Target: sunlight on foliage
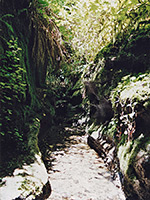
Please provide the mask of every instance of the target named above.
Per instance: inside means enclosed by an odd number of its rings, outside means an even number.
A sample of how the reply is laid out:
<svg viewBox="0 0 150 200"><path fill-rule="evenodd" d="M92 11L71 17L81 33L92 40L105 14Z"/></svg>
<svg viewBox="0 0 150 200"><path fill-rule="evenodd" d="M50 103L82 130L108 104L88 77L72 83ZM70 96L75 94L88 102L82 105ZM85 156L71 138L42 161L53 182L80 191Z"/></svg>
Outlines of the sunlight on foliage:
<svg viewBox="0 0 150 200"><path fill-rule="evenodd" d="M72 44L74 48L79 56L85 55L87 60L93 60L98 51L108 44L109 42L113 42L115 45L116 38L119 34L121 38L128 30L130 32L131 29L137 29L143 23L147 23L149 19L150 10L150 6L149 2L145 0L141 1L135 0L122 0L118 1L106 0L78 0L80 1L74 0L75 1L66 0L65 2L56 0L56 5L51 1L53 8L59 17L58 19L59 26L64 30L70 31L72 39Z"/></svg>

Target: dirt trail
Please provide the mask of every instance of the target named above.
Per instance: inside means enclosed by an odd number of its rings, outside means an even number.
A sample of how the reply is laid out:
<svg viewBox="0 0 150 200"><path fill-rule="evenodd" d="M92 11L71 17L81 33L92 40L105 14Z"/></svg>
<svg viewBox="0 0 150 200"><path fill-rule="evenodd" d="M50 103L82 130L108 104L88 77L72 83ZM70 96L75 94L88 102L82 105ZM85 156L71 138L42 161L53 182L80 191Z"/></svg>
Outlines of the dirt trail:
<svg viewBox="0 0 150 200"><path fill-rule="evenodd" d="M49 172L52 189L52 193L48 200L126 200L120 186L120 182L118 180L112 181L110 173L104 165L103 161L98 156L94 150L90 149L87 143L87 136L75 136L71 135L65 145L66 146L63 150L59 150L52 152L51 156L54 161L51 163L53 164L52 168Z"/></svg>

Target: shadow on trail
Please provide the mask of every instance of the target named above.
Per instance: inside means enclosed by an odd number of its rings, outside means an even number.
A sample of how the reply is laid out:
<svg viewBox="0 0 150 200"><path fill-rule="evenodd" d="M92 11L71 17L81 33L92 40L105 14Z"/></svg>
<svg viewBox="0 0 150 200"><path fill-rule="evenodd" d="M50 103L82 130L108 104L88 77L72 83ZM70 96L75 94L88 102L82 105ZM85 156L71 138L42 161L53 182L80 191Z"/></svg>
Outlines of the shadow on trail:
<svg viewBox="0 0 150 200"><path fill-rule="evenodd" d="M46 127L43 123L39 136L39 144L43 159L49 175L52 189L52 193L48 200L113 200L125 200L123 192L122 192L120 183L117 179L115 183L111 178L111 173L107 169L103 161L94 150L90 148L87 144L87 138L88 136L85 132L85 124L80 125L77 123L71 124L73 123L64 123L57 126L50 126L47 121Z"/></svg>
<svg viewBox="0 0 150 200"><path fill-rule="evenodd" d="M69 137L72 136L81 136L85 134L85 127L83 126L77 126L77 124L74 126L70 125L72 124L65 123L57 126L48 127L47 124L43 129L43 125L41 128L39 136L39 146L40 150L42 153L42 158L47 170L50 170L52 166L52 162L56 159L52 159L51 157L51 153L55 151L60 151L65 149L75 142ZM47 126L47 130L46 128Z"/></svg>
<svg viewBox="0 0 150 200"><path fill-rule="evenodd" d="M87 139L88 135L82 132L75 132L75 128L66 128L67 136L64 141L64 143L58 143L54 146L56 150L49 151L49 158L51 161L51 166L48 171L52 188L52 194L49 198L49 200L109 200L125 200L124 196L121 190L121 186L118 180L115 184L111 178L111 173L107 169L103 161L94 150L90 148L87 144Z"/></svg>

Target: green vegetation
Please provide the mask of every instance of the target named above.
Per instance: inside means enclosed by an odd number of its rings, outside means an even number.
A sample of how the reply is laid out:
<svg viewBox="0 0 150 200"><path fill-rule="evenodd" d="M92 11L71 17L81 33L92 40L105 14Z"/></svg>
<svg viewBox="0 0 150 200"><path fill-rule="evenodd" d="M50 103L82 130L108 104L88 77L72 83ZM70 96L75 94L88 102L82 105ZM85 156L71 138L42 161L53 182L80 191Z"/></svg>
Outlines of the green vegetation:
<svg viewBox="0 0 150 200"><path fill-rule="evenodd" d="M16 108L15 107L20 105L25 102L26 94L26 86L25 75L25 71L20 64L20 54L21 48L18 47L18 44L17 39L13 39L8 42L7 43L8 50L3 54L1 54L1 56L0 61L1 59L0 68L0 80L1 94L0 103L2 107L1 112L1 134L2 136L6 136L6 134L9 134L11 138L12 137L16 138L18 140L24 140L22 139L22 135L23 134L19 133L18 127L16 127L16 123L14 119L16 114L15 112Z"/></svg>
<svg viewBox="0 0 150 200"><path fill-rule="evenodd" d="M149 18L150 6L148 0L137 1L139 0L120 0L122 1L98 0L78 1L74 1L66 0L63 7L57 7L57 13L59 17L64 20L59 20L60 27L65 26L71 33L71 42L78 55L86 57L87 61L93 60L95 56L99 51L101 49L107 45L108 43L112 42L114 46L118 40L122 41L127 32L130 37L130 32L134 30L138 30L142 26L149 23ZM58 8L61 10L58 13Z"/></svg>
<svg viewBox="0 0 150 200"><path fill-rule="evenodd" d="M122 105L130 100L133 110L140 104L144 110L148 110L150 106L149 96L150 94L150 57L149 53L150 37L150 3L146 0L119 0L121 1L101 0L74 1L66 0L22 0L19 5L17 0L5 1L0 2L1 9L0 24L1 22L0 61L0 129L2 156L1 154L2 166L2 176L9 174L17 167L21 167L22 163L30 163L34 160L34 156L41 151L43 155L43 159L46 164L47 148L55 148L54 141L62 142L64 139L64 125L69 126L72 122L76 122L81 113L85 112L89 113L89 102L87 98L84 98L84 81L91 81L95 82L98 89L97 95L106 97L112 103L114 111L114 116L108 124L100 126L91 125L89 129L89 133L96 131L106 134L115 139L120 154L120 158L122 166L131 177L135 178L133 167L135 158L140 149L145 150L149 142L149 138L147 129L148 123L143 121L149 117L149 112L141 122L142 131L138 126L133 139L127 143L128 137L124 129L121 136L117 138L117 130L120 123L120 111L116 104ZM144 139L138 139L143 130ZM21 186L28 188L28 181ZM129 118L129 113L124 113Z"/></svg>
<svg viewBox="0 0 150 200"><path fill-rule="evenodd" d="M76 108L72 109L72 103L75 107L79 101L81 104L81 97L73 97L72 95L77 89L73 89L76 80L78 80L80 76L80 72L75 69L75 65L71 60L69 61L66 59L69 54L63 45L59 30L47 9L48 4L43 1L24 1L18 6L17 1L13 0L9 2L5 1L0 3L3 9L1 18L0 18L2 34L1 33L0 49L1 53L0 62L0 103L1 107L0 116L1 153L1 176L11 174L16 167L20 167L24 163L29 163L33 161L35 156L39 151L39 146L44 155L45 146L49 143L44 141L50 136L59 130L54 130L54 126L57 127L67 119L67 113L71 118L74 116ZM8 8L8 3L12 6L10 11ZM48 123L44 125L45 118ZM70 61L70 66L66 63ZM44 134L48 132L48 136ZM63 115L65 111L66 116Z"/></svg>

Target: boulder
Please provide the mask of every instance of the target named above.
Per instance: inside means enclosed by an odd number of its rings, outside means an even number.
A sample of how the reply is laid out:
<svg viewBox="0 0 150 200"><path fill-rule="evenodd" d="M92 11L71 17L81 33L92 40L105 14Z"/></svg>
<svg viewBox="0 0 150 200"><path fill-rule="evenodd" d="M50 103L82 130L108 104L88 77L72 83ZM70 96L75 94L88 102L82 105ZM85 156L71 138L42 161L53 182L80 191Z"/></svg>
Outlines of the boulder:
<svg viewBox="0 0 150 200"><path fill-rule="evenodd" d="M23 200L21 199L31 200L35 199L36 200L43 200L48 198L51 193L51 188L48 175L44 164L41 159L41 155L37 154L35 157L35 162L29 165L24 165L20 170L19 168L14 171L12 176L8 176L2 179L2 185L0 193L0 198L3 200Z"/></svg>

